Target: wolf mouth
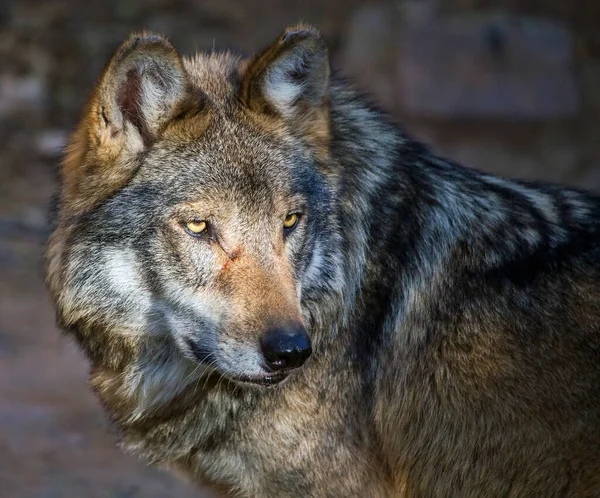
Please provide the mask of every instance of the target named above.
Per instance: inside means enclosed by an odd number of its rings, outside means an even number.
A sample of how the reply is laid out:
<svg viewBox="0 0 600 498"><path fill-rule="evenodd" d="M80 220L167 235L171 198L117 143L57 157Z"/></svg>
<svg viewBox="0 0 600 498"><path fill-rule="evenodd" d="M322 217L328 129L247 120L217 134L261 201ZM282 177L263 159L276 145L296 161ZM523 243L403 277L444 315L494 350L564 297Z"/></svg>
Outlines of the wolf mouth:
<svg viewBox="0 0 600 498"><path fill-rule="evenodd" d="M223 376L232 381L244 384L248 384L266 387L277 385L287 378L290 372L279 371L281 372L276 372L266 373L265 375L241 376L230 373L222 372ZM198 362L210 365L210 359L213 353L208 349L202 348L192 340L188 340L187 343L193 355Z"/></svg>
<svg viewBox="0 0 600 498"><path fill-rule="evenodd" d="M280 373L269 374L262 376L239 376L231 377L232 380L245 384L249 384L264 387L271 387L281 383L288 377L288 374L280 372Z"/></svg>

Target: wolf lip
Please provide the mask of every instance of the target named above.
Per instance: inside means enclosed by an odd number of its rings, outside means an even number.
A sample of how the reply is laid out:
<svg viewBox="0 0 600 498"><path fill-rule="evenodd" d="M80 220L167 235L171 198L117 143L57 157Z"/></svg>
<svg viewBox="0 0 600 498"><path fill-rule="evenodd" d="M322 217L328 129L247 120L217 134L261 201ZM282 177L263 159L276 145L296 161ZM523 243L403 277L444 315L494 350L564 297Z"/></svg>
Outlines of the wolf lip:
<svg viewBox="0 0 600 498"><path fill-rule="evenodd" d="M279 374L274 374L257 377L237 377L233 380L244 383L256 385L265 387L277 385L287 378L288 375L285 373L277 373Z"/></svg>

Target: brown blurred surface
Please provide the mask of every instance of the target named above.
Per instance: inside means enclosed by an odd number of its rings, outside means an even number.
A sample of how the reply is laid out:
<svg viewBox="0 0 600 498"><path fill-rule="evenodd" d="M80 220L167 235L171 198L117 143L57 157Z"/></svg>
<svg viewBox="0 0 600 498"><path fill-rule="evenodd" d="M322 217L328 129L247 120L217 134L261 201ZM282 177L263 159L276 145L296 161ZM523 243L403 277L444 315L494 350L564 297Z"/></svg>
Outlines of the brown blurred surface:
<svg viewBox="0 0 600 498"><path fill-rule="evenodd" d="M58 152L75 123L93 83L113 50L133 29L154 29L166 33L181 52L189 55L197 49L239 48L250 54L275 37L284 26L301 19L318 25L328 40L335 65L358 78L415 135L431 144L437 152L473 166L511 176L555 181L600 190L600 4L597 0L565 1L482 1L452 0L438 3L438 16L471 16L474 12L489 11L549 18L563 23L573 37L572 66L580 104L575 115L561 119L498 120L485 117L478 119L433 119L403 112L398 72L416 69L400 66L400 50L395 33L406 21L402 2L321 1L229 0L207 1L165 0L9 1L0 2L0 284L0 497L183 497L200 495L164 472L156 471L119 452L100 408L86 386L86 364L76 347L55 329L53 312L41 279L41 247L48 230L46 214L55 185Z"/></svg>

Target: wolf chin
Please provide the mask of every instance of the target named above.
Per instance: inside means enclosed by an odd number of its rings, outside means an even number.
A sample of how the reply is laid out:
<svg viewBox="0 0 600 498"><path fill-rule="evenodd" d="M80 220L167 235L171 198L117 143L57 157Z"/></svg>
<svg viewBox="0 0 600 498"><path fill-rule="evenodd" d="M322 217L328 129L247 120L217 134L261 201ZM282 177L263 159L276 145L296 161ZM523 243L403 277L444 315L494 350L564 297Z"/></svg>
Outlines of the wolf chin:
<svg viewBox="0 0 600 498"><path fill-rule="evenodd" d="M302 25L289 28L267 49L251 60L223 52L181 58L165 38L148 32L134 35L119 48L101 76L65 154L53 231L47 247L46 275L61 327L75 338L91 362L91 384L118 431L124 449L230 496L465 497L600 496L600 200L595 195L552 185L500 179L440 159L411 138L330 69L326 45L316 29Z"/></svg>

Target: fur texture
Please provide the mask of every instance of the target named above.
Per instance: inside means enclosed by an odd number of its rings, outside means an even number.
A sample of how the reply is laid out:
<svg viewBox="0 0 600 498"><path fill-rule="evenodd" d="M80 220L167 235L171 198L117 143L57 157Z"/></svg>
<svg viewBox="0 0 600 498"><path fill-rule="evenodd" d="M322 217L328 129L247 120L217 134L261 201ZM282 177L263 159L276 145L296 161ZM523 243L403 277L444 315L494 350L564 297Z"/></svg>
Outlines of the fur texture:
<svg viewBox="0 0 600 498"><path fill-rule="evenodd" d="M294 26L254 60L227 54L202 54L183 60L163 37L151 34L134 35L118 50L103 74L65 156L55 227L47 249L47 279L61 326L74 335L92 363L91 383L122 436L123 449L234 496L510 497L600 496L600 201L596 195L549 185L499 179L444 161L410 138L340 78L330 75L326 46L314 27ZM314 353L304 366L272 386L261 385L269 378L258 344L269 327L301 321L310 333ZM210 231L194 237L184 227L189 222L207 221ZM285 231L281 223L290 212L301 215L294 231Z"/></svg>

